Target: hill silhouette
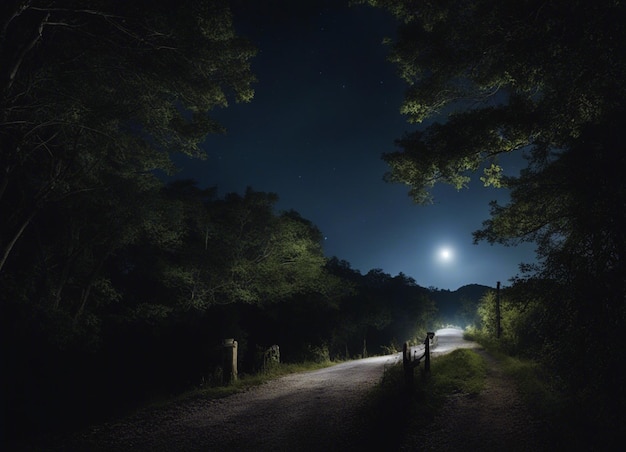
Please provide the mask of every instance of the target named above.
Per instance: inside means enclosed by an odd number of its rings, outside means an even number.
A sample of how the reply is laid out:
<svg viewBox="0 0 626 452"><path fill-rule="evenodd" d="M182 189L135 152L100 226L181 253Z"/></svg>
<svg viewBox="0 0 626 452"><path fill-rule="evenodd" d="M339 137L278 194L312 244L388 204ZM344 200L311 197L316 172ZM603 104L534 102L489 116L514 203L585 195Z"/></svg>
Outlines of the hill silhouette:
<svg viewBox="0 0 626 452"><path fill-rule="evenodd" d="M476 308L484 294L490 290L496 290L488 286L477 284L470 284L461 287L455 291L443 289L431 289L431 297L435 302L438 309L441 321L448 324L453 324L463 326L473 322L474 317L476 314Z"/></svg>

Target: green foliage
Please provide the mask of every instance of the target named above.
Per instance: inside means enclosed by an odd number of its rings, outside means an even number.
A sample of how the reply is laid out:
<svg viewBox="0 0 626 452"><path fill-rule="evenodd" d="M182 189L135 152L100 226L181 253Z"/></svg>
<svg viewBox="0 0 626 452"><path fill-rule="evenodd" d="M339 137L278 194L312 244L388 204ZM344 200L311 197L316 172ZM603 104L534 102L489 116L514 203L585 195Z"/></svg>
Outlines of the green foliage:
<svg viewBox="0 0 626 452"><path fill-rule="evenodd" d="M302 362L323 363L327 363L331 362L329 351L327 346L324 345L320 346L314 346L310 344L306 344L302 351L302 355L298 361Z"/></svg>
<svg viewBox="0 0 626 452"><path fill-rule="evenodd" d="M295 212L274 212L277 195L248 190L243 194L229 194L217 200L215 188L200 188L192 181L177 181L164 186L157 176L175 170L170 157L178 153L203 158L200 146L207 134L224 131L210 116L212 110L253 97L250 61L256 50L235 34L227 1L215 0L114 2L109 0L4 2L0 10L0 132L0 304L3 336L2 353L11 372L7 381L9 413L36 413L10 417L15 424L30 425L34 415L42 420L51 414L32 406L58 407L63 399L91 405L98 416L200 380L211 380L212 343L234 335L240 342L243 369L248 366L248 352L265 339L272 344L286 323L303 325L302 334L292 330L283 340L308 345L318 361L328 361L329 351L322 346L336 326L340 301L351 285L327 270L318 228ZM260 333L272 316L276 329ZM55 429L57 425L41 423L32 428ZM79 420L54 413L59 422ZM67 413L84 412L68 402Z"/></svg>
<svg viewBox="0 0 626 452"><path fill-rule="evenodd" d="M509 204L491 203L491 217L473 239L512 245L527 241L537 244L538 266L522 266L524 276L515 282L513 292L502 303L503 344L509 352L533 354L556 372L572 394L592 394L608 406L593 424L622 425L626 393L616 370L626 363L621 333L626 325L626 241L624 234L626 193L621 175L626 171L626 159L623 151L626 90L625 3L610 1L503 2L490 0L438 1L371 0L358 2L384 7L401 20L396 39L391 45L391 58L409 87L401 109L410 122L434 121L398 140L399 151L383 155L390 166L388 180L407 184L416 202L432 201L430 190L439 181L461 188L466 185L472 173L483 170L482 183L510 188ZM518 174L511 174L498 157L511 153L523 153L529 164ZM493 336L493 302L482 303L480 333ZM593 347L591 338L603 337L604 347ZM584 359L585 365L572 365Z"/></svg>
<svg viewBox="0 0 626 452"><path fill-rule="evenodd" d="M507 344L476 329L466 335L466 339L477 341L486 348L491 355L495 356L505 372L514 378L518 390L524 401L532 411L535 418L542 428L539 433L543 435L545 443L551 448L580 448L582 444L587 448L608 448L621 438L619 413L612 413L616 418L607 419L603 412L606 408L606 401L597 400L597 393L585 388L574 395L567 387L567 383L562 374L556 373L554 367L545 362L544 356L539 356L537 360L510 356Z"/></svg>
<svg viewBox="0 0 626 452"><path fill-rule="evenodd" d="M250 100L253 78L248 60L255 54L251 46L234 34L230 12L224 2L192 1L174 6L169 0L129 2L56 0L51 2L7 2L0 11L0 53L3 62L0 72L0 160L3 175L0 186L0 284L23 280L22 288L12 287L24 297L2 289L2 297L24 298L28 309L50 313L49 318L69 319L70 328L60 321L47 326L53 341L66 342L72 331L81 331L83 343L97 342L98 328L82 326L100 324L104 312L131 311L135 313L148 312L134 307L146 305L146 300L133 300L121 281L137 263L124 259L133 247L147 245L170 248L180 246L185 232L175 205L162 198L155 170L171 171L170 156L175 153L202 156L198 146L207 134L222 131L207 114L215 107L226 105L228 99ZM150 317L161 316L167 309L151 309ZM168 305L161 300L150 300L153 306Z"/></svg>
<svg viewBox="0 0 626 452"><path fill-rule="evenodd" d="M556 2L549 5L530 3L506 3L487 0L409 3L399 0L361 1L387 9L401 21L397 38L391 47L391 57L409 86L402 111L412 123L447 115L445 123L434 123L397 141L401 151L384 155L391 168L388 180L410 184L412 196L420 203L430 200L429 188L439 181L449 183L459 188L467 184L469 172L475 172L486 162L484 182L489 185L508 184L508 178L503 178L503 168L494 160L498 155L531 148L532 163L539 163L552 152L568 146L572 138L578 139L586 126L605 120L612 114L615 100L625 95L621 81L625 69L623 55L624 32L620 24L624 14L624 6L614 2Z"/></svg>
<svg viewBox="0 0 626 452"><path fill-rule="evenodd" d="M383 272L379 269L372 270L364 275L350 269L348 264L332 260L328 268L334 275L342 277L352 284L353 291L347 293L339 305L339 313L340 319L329 344L332 356L341 356L346 357L369 354L378 354L394 343L401 344L407 341L422 341L426 331L433 328L436 312L436 308L428 290L415 284L414 280L401 273L394 277Z"/></svg>
<svg viewBox="0 0 626 452"><path fill-rule="evenodd" d="M436 395L441 395L459 392L471 395L480 393L484 387L487 367L483 358L475 352L467 349L458 349L445 356L446 359L439 359L433 360L431 367L431 388Z"/></svg>
<svg viewBox="0 0 626 452"><path fill-rule="evenodd" d="M325 274L323 268L326 262L321 245L321 234L316 227L293 211L275 215L272 207L277 199L276 195L254 192L248 188L243 198L233 194L209 208L209 215L213 219L211 229L214 238L209 240L211 252L219 260L213 267L218 270L214 273L209 302L218 303L238 302L264 304L285 300L297 293L324 290Z"/></svg>
<svg viewBox="0 0 626 452"><path fill-rule="evenodd" d="M403 346L401 346L395 339L393 340L392 340L390 344L381 346L381 350L384 355L390 355L398 353L402 351Z"/></svg>
<svg viewBox="0 0 626 452"><path fill-rule="evenodd" d="M518 300L516 292L512 289L503 289L500 301L500 316L501 336L497 340L496 291L489 291L482 298L477 308L477 320L466 332L469 337L482 343L498 343L499 347L511 354L528 356L537 358L543 350L543 342L545 338L545 332L546 312L544 304L537 300Z"/></svg>
<svg viewBox="0 0 626 452"><path fill-rule="evenodd" d="M486 286L475 284L471 284L459 288L455 291L445 290L440 290L431 288L431 297L435 303L437 311L436 315L437 323L445 325L449 324L461 326L463 327L474 322L477 315L477 307L484 294L492 289Z"/></svg>
<svg viewBox="0 0 626 452"><path fill-rule="evenodd" d="M477 394L484 388L486 373L486 364L483 358L475 352L465 349L459 349L449 354L431 360L431 374L425 374L416 368L414 385L407 387L401 362L386 369L379 385L372 390L368 396L363 415L369 433L362 443L376 446L382 449L395 449L400 445L405 434L410 431L414 432L428 427L428 423L435 415L447 396L461 392L467 394Z"/></svg>
<svg viewBox="0 0 626 452"><path fill-rule="evenodd" d="M466 338L478 341L502 362L506 371L515 377L521 392L547 426L547 438L555 444L609 444L620 430L623 420L618 408L624 404L623 394L610 374L623 359L621 352L610 346L612 330L602 329L603 342L611 354L611 361L605 360L604 347L601 351L588 334L594 318L587 319L586 328L582 328L580 320L576 318L580 308L563 297L565 290L561 287L551 287L543 281L526 280L507 290L502 300L502 313L503 331L501 339L496 339L494 327L485 327L494 321L494 304L492 298L486 296L480 308L483 327L468 330ZM519 303L520 297L526 298L526 303ZM536 299L528 301L532 293Z"/></svg>
<svg viewBox="0 0 626 452"><path fill-rule="evenodd" d="M191 1L174 6L169 0L132 2L90 1L77 3L72 0L56 0L52 2L10 2L1 12L0 52L4 63L0 71L0 121L2 181L0 185L1 235L0 271L12 254L19 253L23 235L38 224L45 224L42 209L58 210L59 206L98 206L114 225L126 226L125 218L131 210L130 201L156 185L154 170L171 171L170 154L180 152L194 156L202 156L198 146L207 134L222 130L207 115L212 108L226 105L227 99L249 100L252 94L249 60L254 54L253 48L234 34L230 14L224 3L211 1ZM105 239L133 241L133 230L111 231ZM96 269L103 251L94 255Z"/></svg>

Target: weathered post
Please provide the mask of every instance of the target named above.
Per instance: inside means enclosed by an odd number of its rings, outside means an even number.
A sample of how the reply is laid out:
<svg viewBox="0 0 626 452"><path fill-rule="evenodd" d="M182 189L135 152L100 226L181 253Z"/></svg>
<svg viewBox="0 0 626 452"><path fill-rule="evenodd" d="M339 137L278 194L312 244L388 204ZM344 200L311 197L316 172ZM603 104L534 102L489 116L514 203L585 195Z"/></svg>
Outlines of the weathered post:
<svg viewBox="0 0 626 452"><path fill-rule="evenodd" d="M497 282L496 301L496 336L499 340L501 333L501 323L500 302L500 281Z"/></svg>
<svg viewBox="0 0 626 452"><path fill-rule="evenodd" d="M403 367L405 378L405 383L410 386L413 382L413 367L410 358L410 350L409 346L406 341L403 345Z"/></svg>
<svg viewBox="0 0 626 452"><path fill-rule="evenodd" d="M425 372L428 373L430 372L430 342L434 337L434 332L428 332L424 343L425 345L425 356L424 354L425 362Z"/></svg>
<svg viewBox="0 0 626 452"><path fill-rule="evenodd" d="M238 346L237 341L231 338L224 340L223 347L223 383L227 385L237 380L237 348Z"/></svg>

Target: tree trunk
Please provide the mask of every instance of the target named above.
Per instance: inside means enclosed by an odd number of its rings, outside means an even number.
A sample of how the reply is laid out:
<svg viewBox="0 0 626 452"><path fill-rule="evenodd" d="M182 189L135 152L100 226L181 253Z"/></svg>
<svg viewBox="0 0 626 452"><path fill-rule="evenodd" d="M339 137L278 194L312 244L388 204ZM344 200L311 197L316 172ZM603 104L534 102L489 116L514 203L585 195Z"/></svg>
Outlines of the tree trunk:
<svg viewBox="0 0 626 452"><path fill-rule="evenodd" d="M34 217L38 209L34 209L19 229L14 235L14 236L5 247L0 262L0 273L2 272L5 264L15 244L19 239L23 233L26 228Z"/></svg>
<svg viewBox="0 0 626 452"><path fill-rule="evenodd" d="M11 88L19 70L26 56L41 38L44 26L50 15L50 12L42 15L40 19L32 25L32 29L24 39L24 43L16 43L15 50L12 51L7 44L8 39L5 34L2 44L4 48L2 53L4 58L9 63L3 68L2 81L2 93L8 93ZM21 24L23 27L31 24ZM13 16L12 20L18 16ZM10 56L8 53L14 53Z"/></svg>

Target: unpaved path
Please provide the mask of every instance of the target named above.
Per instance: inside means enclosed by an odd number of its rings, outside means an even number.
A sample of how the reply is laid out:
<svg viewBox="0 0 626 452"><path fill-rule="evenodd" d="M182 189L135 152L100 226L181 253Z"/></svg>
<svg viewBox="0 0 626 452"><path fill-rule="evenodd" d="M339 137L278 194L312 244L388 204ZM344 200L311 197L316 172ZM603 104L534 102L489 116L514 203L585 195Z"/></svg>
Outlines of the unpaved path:
<svg viewBox="0 0 626 452"><path fill-rule="evenodd" d="M457 394L449 397L441 412L437 415L432 423L425 428L414 427L415 433L408 435L400 450L406 451L443 451L447 452L464 451L483 451L506 452L526 451L533 452L547 450L540 439L538 422L522 401L516 389L515 381L503 372L500 363L475 343L463 341L457 345L466 348L472 348L486 360L488 366L485 389L478 395ZM448 331L449 337L440 336L440 342L443 338L444 347L437 347L437 353L445 353L457 348L454 344L459 340L461 332Z"/></svg>
<svg viewBox="0 0 626 452"><path fill-rule="evenodd" d="M260 451L342 451L363 450L385 444L390 435L402 435L394 426L365 426L360 414L365 394L379 382L386 367L398 361L399 354L344 363L326 369L286 376L245 392L217 400L198 399L175 403L165 408L144 410L124 420L101 425L56 445L51 451ZM497 362L482 350L477 349L485 358L489 365L486 388L479 396L456 395L450 398L442 411L426 429L410 429L400 449L410 451L432 450L441 451L543 451L535 441L535 424L519 398L513 382L501 371ZM464 341L459 330L441 330L437 332L439 343L432 355L440 355L461 347L478 348L477 344ZM375 443L367 444L367 438L375 438Z"/></svg>
<svg viewBox="0 0 626 452"><path fill-rule="evenodd" d="M164 409L141 412L121 422L105 424L73 439L62 446L62 450L83 451L298 451L338 451L355 450L355 439L362 438L363 428L359 413L364 401L364 395L380 381L385 368L400 359L398 354L352 361L316 371L286 376L247 391L220 400L206 400L200 399L178 403Z"/></svg>

